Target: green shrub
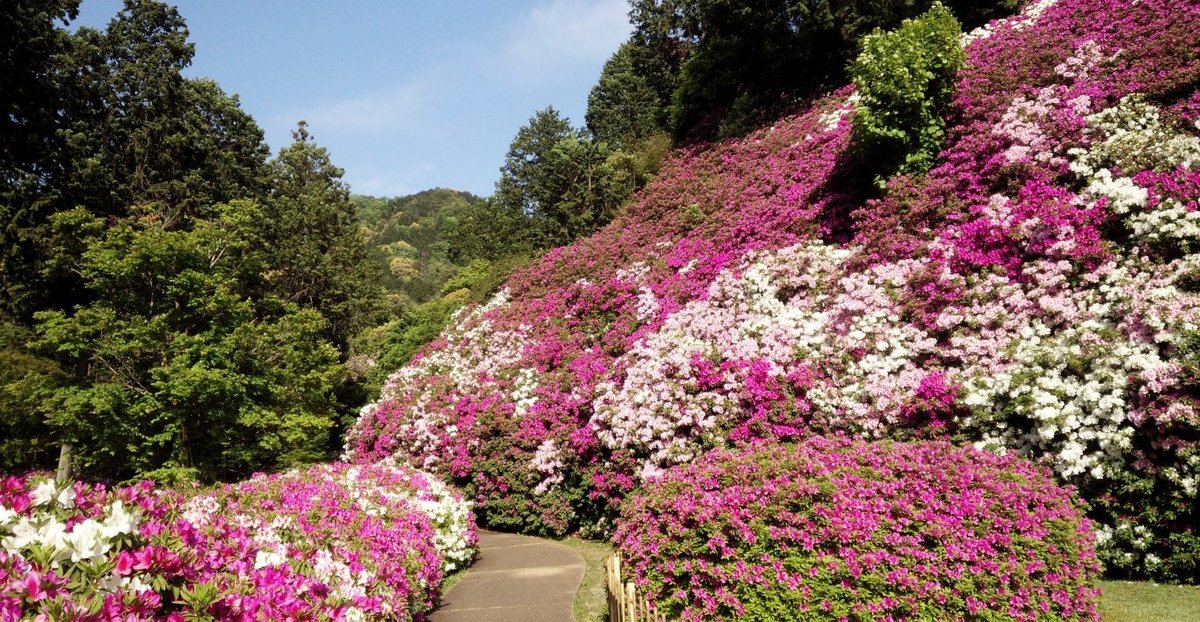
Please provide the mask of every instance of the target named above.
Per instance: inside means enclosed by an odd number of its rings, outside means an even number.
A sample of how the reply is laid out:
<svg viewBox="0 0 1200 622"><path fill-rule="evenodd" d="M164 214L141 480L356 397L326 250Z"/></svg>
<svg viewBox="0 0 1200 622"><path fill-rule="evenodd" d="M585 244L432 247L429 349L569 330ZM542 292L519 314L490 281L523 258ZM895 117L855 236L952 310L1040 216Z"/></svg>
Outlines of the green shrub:
<svg viewBox="0 0 1200 622"><path fill-rule="evenodd" d="M955 75L964 64L965 56L960 44L961 28L954 16L941 3L937 3L921 17L904 21L897 30L890 32L876 31L863 39L861 52L849 70L861 99L853 119L852 141L864 161L876 163L876 181L882 187L887 178L896 174L924 173L931 168L944 140L943 113L953 94Z"/></svg>

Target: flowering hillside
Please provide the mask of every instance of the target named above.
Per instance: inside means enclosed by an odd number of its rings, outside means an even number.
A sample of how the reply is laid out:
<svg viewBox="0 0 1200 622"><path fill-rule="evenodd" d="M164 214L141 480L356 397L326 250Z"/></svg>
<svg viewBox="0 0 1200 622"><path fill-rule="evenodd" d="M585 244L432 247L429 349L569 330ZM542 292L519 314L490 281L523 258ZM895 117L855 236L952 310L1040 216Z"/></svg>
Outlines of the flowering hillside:
<svg viewBox="0 0 1200 622"><path fill-rule="evenodd" d="M396 372L348 435L345 458L363 463L394 455L466 485L487 523L538 532L609 528L614 507L628 492L713 448L844 432L870 439L947 439L1044 461L1061 481L1078 487L1097 526L1098 553L1110 573L1196 582L1200 422L1196 400L1200 315L1200 137L1200 4L1167 0L1038 0L1019 15L964 36L966 65L958 74L943 151L929 175L892 178L883 199L869 199L870 180L849 148L856 97L850 86L813 101L807 110L740 140L680 151L616 221L596 235L550 253L512 278L492 302L466 311L410 365Z"/></svg>
<svg viewBox="0 0 1200 622"><path fill-rule="evenodd" d="M444 571L457 569L472 561L477 534L467 503L435 478L386 461L370 466L324 465L280 475L261 476L214 490L182 494L145 484L112 490L80 483L59 486L42 476L0 478L0 622L33 619L108 620L125 619L310 620L414 619L433 607Z"/></svg>

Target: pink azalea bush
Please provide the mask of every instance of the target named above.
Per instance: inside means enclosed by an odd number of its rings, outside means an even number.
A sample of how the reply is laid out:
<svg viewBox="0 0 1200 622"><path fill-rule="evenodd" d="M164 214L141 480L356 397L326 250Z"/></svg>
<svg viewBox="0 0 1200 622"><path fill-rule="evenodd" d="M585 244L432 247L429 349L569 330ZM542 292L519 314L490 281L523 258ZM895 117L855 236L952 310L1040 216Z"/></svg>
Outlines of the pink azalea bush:
<svg viewBox="0 0 1200 622"><path fill-rule="evenodd" d="M468 506L459 495L431 476L387 462L368 466L334 464L253 479L213 490L184 493L154 488L150 483L115 489L75 482L61 486L40 475L0 479L0 621L39 619L104 620L181 620L202 618L224 620L419 620L435 603L443 573L463 566L473 558L477 534Z"/></svg>
<svg viewBox="0 0 1200 622"><path fill-rule="evenodd" d="M985 614L1012 620L1099 620L1094 583L1099 567L1093 549L1094 534L1074 493L1055 484L1049 472L1020 459L956 447L944 442L872 443L837 437L815 437L795 445L750 445L738 450L711 452L688 465L671 469L627 502L615 540L635 581L670 619L699 620L920 619L984 619Z"/></svg>
<svg viewBox="0 0 1200 622"><path fill-rule="evenodd" d="M1200 509L1200 410L1197 405L1200 332L1200 215L1200 5L1167 1L1037 0L1020 14L963 36L965 59L946 121L947 142L928 175L893 178L877 199L849 144L857 97L848 87L810 101L806 109L742 139L681 150L610 226L589 238L555 250L513 276L492 302L462 311L448 330L391 379L347 435L345 459L365 463L391 456L445 476L466 489L488 524L536 532L610 531L620 500L635 489L713 449L841 432L869 439L952 439L1003 455L1015 454L1039 461L1081 492L1097 525L1098 553L1110 574L1200 581Z"/></svg>

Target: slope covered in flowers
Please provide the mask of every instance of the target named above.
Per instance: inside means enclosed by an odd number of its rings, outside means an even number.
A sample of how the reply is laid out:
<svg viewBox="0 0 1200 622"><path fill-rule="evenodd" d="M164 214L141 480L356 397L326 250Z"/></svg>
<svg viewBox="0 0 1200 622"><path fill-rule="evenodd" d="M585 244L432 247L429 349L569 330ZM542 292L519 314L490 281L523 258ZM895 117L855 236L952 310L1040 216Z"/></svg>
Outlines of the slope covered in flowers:
<svg viewBox="0 0 1200 622"><path fill-rule="evenodd" d="M807 110L740 140L681 151L611 226L589 238L555 251L516 275L491 303L467 311L411 364L395 373L347 436L346 458L363 463L394 455L466 485L490 524L546 532L609 527L614 507L631 489L716 447L844 432L868 438L943 438L1044 461L1062 482L1078 486L1097 525L1099 553L1109 572L1196 582L1200 422L1196 402L1200 205L1200 4L1165 0L1038 0L1017 16L964 36L967 63L959 76L939 164L924 177L891 179L883 199L868 198L869 180L848 148L855 97L850 87L815 100Z"/></svg>
<svg viewBox="0 0 1200 622"><path fill-rule="evenodd" d="M124 619L313 620L415 619L434 606L443 573L463 566L473 559L477 533L467 502L434 477L386 461L372 465L325 465L279 475L261 476L213 490L185 494L143 485L114 489L77 483L60 486L41 476L10 477L0 480L0 622L30 619L111 620Z"/></svg>

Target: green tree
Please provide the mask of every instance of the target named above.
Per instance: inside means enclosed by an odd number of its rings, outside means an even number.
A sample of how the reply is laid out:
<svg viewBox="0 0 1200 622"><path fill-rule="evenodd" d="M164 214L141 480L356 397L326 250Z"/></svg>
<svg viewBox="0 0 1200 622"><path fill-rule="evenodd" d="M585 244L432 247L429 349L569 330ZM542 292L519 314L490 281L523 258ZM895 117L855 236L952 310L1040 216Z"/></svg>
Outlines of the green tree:
<svg viewBox="0 0 1200 622"><path fill-rule="evenodd" d="M342 374L336 349L323 338L327 325L318 312L284 302L260 299L255 294L269 265L259 232L264 213L251 201L237 201L213 208L213 219L196 220L190 230L168 230L159 215L126 218L109 227L82 208L58 214L52 220L57 235L83 240L84 252L60 257L80 276L93 300L70 311L45 311L37 314L35 349L57 359L72 376L43 403L50 424L76 446L80 468L90 474L122 479L136 477L223 479L244 475L256 469L277 468L324 458L334 415L333 387Z"/></svg>
<svg viewBox="0 0 1200 622"><path fill-rule="evenodd" d="M667 101L654 89L651 79L638 59L640 47L628 41L606 62L598 82L590 92L585 118L586 124L594 139L607 144L614 149L622 149L665 129L665 110Z"/></svg>
<svg viewBox="0 0 1200 622"><path fill-rule="evenodd" d="M955 76L966 60L960 44L961 30L953 15L940 3L935 2L932 8L918 19L906 20L893 32L876 31L863 39L861 52L851 67L850 72L861 98L853 117L852 140L862 159L871 162L877 173L876 183L882 187L891 175L924 173L932 167L944 141L944 112L953 95Z"/></svg>
<svg viewBox="0 0 1200 622"><path fill-rule="evenodd" d="M544 192L542 171L551 151L559 141L578 134L570 125L570 121L562 116L551 106L535 113L526 125L520 128L509 146L493 198L502 206L515 208L530 217L544 210L543 203L552 203L555 199Z"/></svg>
<svg viewBox="0 0 1200 622"><path fill-rule="evenodd" d="M61 138L57 133L67 74L62 70L63 59L71 50L71 37L61 24L77 15L79 0L11 0L0 5L0 31L6 34L0 38L0 201L10 202L15 192L35 190L45 183L51 172L46 167L53 164L53 157L61 148Z"/></svg>
<svg viewBox="0 0 1200 622"><path fill-rule="evenodd" d="M565 245L577 238L592 233L611 220L629 193L609 161L610 152L604 144L574 135L558 140L548 155L541 171L541 192L547 199L539 202L538 218L544 247Z"/></svg>
<svg viewBox="0 0 1200 622"><path fill-rule="evenodd" d="M7 162L0 194L0 244L5 250L0 278L4 286L0 303L22 321L38 308L67 309L85 293L73 275L44 272L50 219L53 213L81 207L98 216L120 218L132 212L160 214L167 228L187 228L190 218L205 217L210 206L237 198L260 196L264 190L266 149L260 128L240 108L236 97L227 96L212 81L185 79L181 72L191 61L193 50L184 21L173 7L150 0L128 0L103 32L84 27L71 34L57 20L75 15L72 3L58 3L62 13L42 12L37 22L30 25L21 3L3 8L6 18L14 11L32 40L45 57L28 65L35 70L10 73L14 82L39 84L13 88L23 99L4 104L23 137L12 144L37 144Z"/></svg>
<svg viewBox="0 0 1200 622"><path fill-rule="evenodd" d="M465 217L485 201L469 193L439 188L392 199L377 199L357 196L352 198L359 211L359 219L365 223L364 217L372 220L365 230L368 249L376 262L385 267L384 286L388 289L391 308L405 308L430 300L440 292L444 283L458 271L461 265L453 256L451 238Z"/></svg>
<svg viewBox="0 0 1200 622"><path fill-rule="evenodd" d="M675 77L670 124L677 138L700 139L744 133L822 87L836 86L845 79L845 66L857 52L859 39L877 28L890 29L930 8L932 0L863 0L852 2L823 0L632 0L633 39L652 53ZM970 27L1018 8L1020 0L957 0L949 3Z"/></svg>
<svg viewBox="0 0 1200 622"><path fill-rule="evenodd" d="M510 145L493 198L493 209L505 218L516 221L522 216L531 220L529 231L532 248L545 249L568 243L579 236L588 234L609 221L627 194L608 160L610 153L606 145L587 139L553 108L549 107L538 112L519 131Z"/></svg>
<svg viewBox="0 0 1200 622"><path fill-rule="evenodd" d="M506 257L530 255L534 249L534 224L531 216L525 213L523 203L505 204L494 198L471 206L461 217L449 234L449 256L460 265L476 259L495 261Z"/></svg>
<svg viewBox="0 0 1200 622"><path fill-rule="evenodd" d="M185 227L190 217L205 217L208 207L240 197L259 196L264 188L265 160L269 154L260 129L240 107L236 97L227 95L212 81L185 78L182 73L194 56L194 45L188 42L187 25L174 7L155 0L128 0L103 32L81 27L75 36L71 63L80 76L67 128L72 138L67 154L70 167L67 182L54 189L60 202L71 208L82 205L98 216L124 215L131 206L143 205L162 213L165 227Z"/></svg>
<svg viewBox="0 0 1200 622"><path fill-rule="evenodd" d="M404 310L393 320L360 334L357 345L359 350L369 356L373 362L364 372L364 384L370 394L376 396L389 375L409 362L419 349L437 337L450 321L454 313L468 301L469 290L457 290L444 296L427 301Z"/></svg>
<svg viewBox="0 0 1200 622"><path fill-rule="evenodd" d="M26 346L33 338L29 330L0 315L0 472L15 473L36 469L49 469L53 467L57 449L55 432L48 424L42 406L64 380L63 373L54 361L30 352Z"/></svg>
<svg viewBox="0 0 1200 622"><path fill-rule="evenodd" d="M0 4L0 77L0 310L26 317L39 295L36 228L47 210L38 199L46 187L62 175L62 154L66 139L61 133L61 113L70 75L63 63L71 48L71 35L60 24L77 15L79 0L10 0Z"/></svg>
<svg viewBox="0 0 1200 622"><path fill-rule="evenodd" d="M332 164L327 150L313 142L302 120L293 134L294 142L281 150L270 163L270 194L265 203L262 236L271 258L271 268L266 278L266 292L287 301L317 310L327 321L326 337L342 351L347 353L350 337L377 321L382 310L382 293L377 266L368 260L366 249L357 226L355 205L350 201L348 188L341 179L343 171Z"/></svg>

